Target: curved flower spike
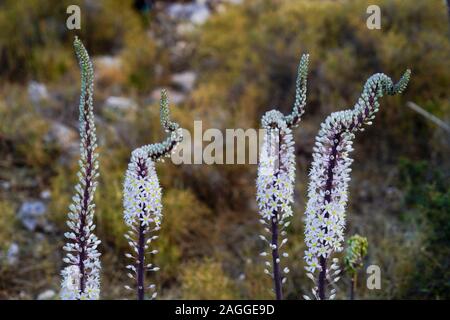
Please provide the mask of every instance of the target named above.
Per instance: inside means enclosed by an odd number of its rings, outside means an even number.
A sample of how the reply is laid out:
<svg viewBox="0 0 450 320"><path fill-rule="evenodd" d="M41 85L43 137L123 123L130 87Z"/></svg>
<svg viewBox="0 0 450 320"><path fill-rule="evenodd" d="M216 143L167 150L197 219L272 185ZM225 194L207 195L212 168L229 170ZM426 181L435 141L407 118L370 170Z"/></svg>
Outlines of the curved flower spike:
<svg viewBox="0 0 450 320"><path fill-rule="evenodd" d="M374 119L376 113L379 109L378 99L382 97L384 94L393 95L401 93L405 90L410 78L411 72L408 68L398 82L399 83L394 84L391 78L382 73L378 73L371 76L365 83L362 94L355 105L353 111L353 123L349 125L349 131L359 130L363 130L362 128L364 124L371 125L370 121Z"/></svg>
<svg viewBox="0 0 450 320"><path fill-rule="evenodd" d="M160 122L166 133L168 133L168 137L162 142L148 145L142 147L142 152L147 153L149 158L153 161L161 161L165 157L169 157L174 149L177 145L182 139L182 131L178 123L170 121L170 115L168 99L166 90L163 89L161 92L160 109Z"/></svg>
<svg viewBox="0 0 450 320"><path fill-rule="evenodd" d="M287 124L290 128L298 126L302 116L305 110L306 103L307 81L307 77L309 58L309 54L304 54L301 58L298 68L298 73L296 83L296 93L294 106L291 114L285 116L285 120Z"/></svg>
<svg viewBox="0 0 450 320"><path fill-rule="evenodd" d="M170 121L168 106L167 95L163 89L161 97L160 117L161 124L170 135L163 142L148 145L138 148L132 152L131 159L126 174L124 185L124 197L123 201L124 209L124 220L131 230L125 235L132 249L132 253L125 255L132 260L131 264L127 266L129 277L135 281L138 300L143 300L146 288L153 291L151 298L156 298L155 284L145 287L145 275L146 271L156 271L160 269L152 264L145 264L146 255L151 254L156 254L157 250L148 251L149 246L158 237L154 233L159 230L162 220L162 205L161 200L162 194L155 168L155 161L160 161L164 157L169 157L171 153L177 145L182 139L182 130L177 123ZM132 287L126 286L127 290Z"/></svg>
<svg viewBox="0 0 450 320"><path fill-rule="evenodd" d="M331 275L327 265L327 261L333 253L342 251L342 244L344 240L345 216L345 210L348 198L347 191L351 171L350 167L353 161L348 155L354 150L352 146L356 131L363 131L363 125L370 125L379 107L378 99L386 93L391 94L401 93L406 87L411 72L407 70L399 82L394 85L391 79L383 74L376 74L369 78L365 85L361 96L353 109L335 112L328 116L321 126L313 151L313 161L309 176L310 180L308 191L308 201L305 216L305 240L307 247L305 258L310 278L314 279L314 273L319 272L317 285L313 290L314 297L318 299L326 299L325 287L327 282L332 283L337 281L338 269L337 262L333 261L330 270L334 270Z"/></svg>
<svg viewBox="0 0 450 320"><path fill-rule="evenodd" d="M81 140L80 145L81 158L79 162L80 168L78 174L79 181L75 188L75 194L70 205L67 224L71 230L64 235L69 240L63 249L68 252L63 260L67 265L62 272L61 299L98 299L100 291L100 279L99 275L100 269L99 253L97 247L100 242L93 232L95 226L93 221L95 208L94 199L98 175L98 155L95 151L97 144L96 131L93 110L93 83L94 75L92 63L86 50L81 41L76 37L74 41L74 47L81 70L81 91L79 109L79 128Z"/></svg>
<svg viewBox="0 0 450 320"><path fill-rule="evenodd" d="M284 127L290 128L294 128L298 126L301 120L301 116L302 116L305 110L306 103L307 81L307 77L309 58L309 54L303 54L298 67L298 71L296 83L296 89L295 100L294 105L292 111L289 115L285 116L277 110L273 110L266 112L262 118L262 124L263 128L268 129L272 129Z"/></svg>
<svg viewBox="0 0 450 320"><path fill-rule="evenodd" d="M287 241L285 229L289 226L289 219L292 215L292 208L295 178L295 164L294 143L291 128L298 126L306 103L306 79L308 59L308 55L303 55L298 69L298 76L296 84L296 97L292 114L285 116L277 110L268 111L262 118L262 126L266 131L260 153L257 182L257 201L261 217L260 221L271 238L270 240L261 234L260 238L268 243L269 255L266 251L260 254L264 256L272 256L272 262L267 261L265 272L271 276L274 282L274 288L276 299L282 299L282 285L287 279L281 274L290 272L286 267L281 271L280 263L282 256L287 258L287 252L280 256L280 249Z"/></svg>

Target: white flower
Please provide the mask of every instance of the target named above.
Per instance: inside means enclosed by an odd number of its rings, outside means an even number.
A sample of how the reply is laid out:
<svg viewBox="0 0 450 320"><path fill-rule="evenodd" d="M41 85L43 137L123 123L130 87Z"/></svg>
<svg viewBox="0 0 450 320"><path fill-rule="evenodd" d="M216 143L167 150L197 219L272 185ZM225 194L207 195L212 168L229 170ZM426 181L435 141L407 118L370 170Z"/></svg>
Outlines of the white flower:
<svg viewBox="0 0 450 320"><path fill-rule="evenodd" d="M295 161L294 148L287 145L292 138L291 130L286 127L281 130L275 130L267 129L260 155L260 160L258 169L257 188L257 200L262 218L270 220L274 212L286 213L286 217L292 214L291 205L293 201L293 197L295 174Z"/></svg>
<svg viewBox="0 0 450 320"><path fill-rule="evenodd" d="M161 190L156 172L154 163L141 148L133 151L126 175L124 185L124 219L126 224L130 226L137 224L141 224L147 226L153 221L159 227L162 217Z"/></svg>
<svg viewBox="0 0 450 320"><path fill-rule="evenodd" d="M63 269L62 274L63 279L61 289L61 298L64 300L98 300L100 292L99 287L100 287L99 274L99 268L95 267L91 269L91 271L84 280L85 286L84 292L80 290L80 285L82 276L80 272L78 265L70 265Z"/></svg>

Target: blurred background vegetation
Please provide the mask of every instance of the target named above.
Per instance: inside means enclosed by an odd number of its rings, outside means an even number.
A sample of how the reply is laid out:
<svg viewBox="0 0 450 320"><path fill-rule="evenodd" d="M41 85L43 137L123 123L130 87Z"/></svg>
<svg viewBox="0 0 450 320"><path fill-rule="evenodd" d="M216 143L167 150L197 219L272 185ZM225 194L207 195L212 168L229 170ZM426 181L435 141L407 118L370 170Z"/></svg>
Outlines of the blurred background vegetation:
<svg viewBox="0 0 450 320"><path fill-rule="evenodd" d="M2 0L0 8L0 299L54 299L59 289L63 237L67 208L72 194L78 158L78 114L79 72L71 45L75 34L80 36L94 59L96 75L95 108L99 140L101 175L96 202L97 234L102 241L102 295L105 299L132 298L122 285L127 284L124 253L128 250L124 237L121 197L123 177L131 150L140 145L156 141L162 137L158 122L158 101L160 87L169 87L173 117L186 128L192 129L194 120L203 120L203 128L258 128L261 114L275 106L286 112L293 103L296 68L300 54L307 52L311 55L307 108L302 124L295 134L298 171L293 222L289 230L288 261L291 272L286 287L286 298L297 299L311 287L303 268L303 215L312 147L321 121L331 112L348 108L355 103L367 78L375 72L383 72L397 80L406 68L412 68L411 84L403 95L382 98L380 111L373 125L356 138L348 215L347 236L357 233L368 238L369 252L365 264L378 264L382 272L382 290L365 290L365 272L361 273L356 296L371 299L450 299L450 241L449 134L405 106L411 100L445 121L450 121L450 60L449 21L445 2L441 0L332 0L162 1L94 0L28 1ZM235 299L272 298L271 285L258 254L264 245L257 239L260 231L255 201L256 165L174 165L169 162L157 166L163 188L164 220L155 261L162 269L155 275L161 298ZM82 16L81 31L66 30L66 9L69 4L80 4ZM366 8L370 3L381 6L381 30L368 30ZM347 298L349 282L345 276L339 284L338 298Z"/></svg>

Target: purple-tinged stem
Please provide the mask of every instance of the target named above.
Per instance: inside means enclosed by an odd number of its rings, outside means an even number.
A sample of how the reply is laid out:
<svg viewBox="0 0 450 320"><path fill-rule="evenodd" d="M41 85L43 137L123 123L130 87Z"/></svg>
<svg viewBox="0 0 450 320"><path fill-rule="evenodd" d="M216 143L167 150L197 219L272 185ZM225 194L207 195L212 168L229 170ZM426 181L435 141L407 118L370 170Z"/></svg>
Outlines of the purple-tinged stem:
<svg viewBox="0 0 450 320"><path fill-rule="evenodd" d="M138 257L137 274L137 299L140 300L144 300L144 287L145 255L144 246L145 248L145 237L144 228L141 223L139 226L138 253Z"/></svg>
<svg viewBox="0 0 450 320"><path fill-rule="evenodd" d="M355 298L355 290L357 278L357 274L355 271L355 273L351 279L350 292L350 300L354 300Z"/></svg>
<svg viewBox="0 0 450 320"><path fill-rule="evenodd" d="M325 189L325 195L324 199L326 204L331 201L331 193L333 185L333 178L334 174L333 171L336 165L337 155L337 148L339 144L341 138L340 133L336 133L331 140L333 144L328 166L327 175L327 179ZM321 256L319 260L321 270L319 274L318 283L318 294L320 300L326 300L326 280L327 264L327 260L325 257ZM328 212L325 212L324 217L328 219L329 215ZM326 233L329 231L325 228L324 232Z"/></svg>
<svg viewBox="0 0 450 320"><path fill-rule="evenodd" d="M137 277L136 279L137 283L137 300L144 300L145 294L145 244L146 239L145 238L145 228L139 220L138 239L138 257L136 269ZM138 176L144 179L147 173L147 168L143 159L138 159ZM142 208L143 212L146 208Z"/></svg>
<svg viewBox="0 0 450 320"><path fill-rule="evenodd" d="M87 134L86 141L87 164L85 180L85 184L83 194L83 201L81 210L80 215L80 228L78 236L78 241L81 249L80 253L80 257L78 265L80 273L80 279L79 288L80 292L85 292L86 280L85 267L84 263L86 259L86 233L85 235L86 217L88 212L89 190L91 186L91 176L93 168L93 164L92 157L93 149L91 143L91 136ZM83 109L87 111L83 115L85 127L85 132L89 133L90 129L90 124L88 120L88 106Z"/></svg>
<svg viewBox="0 0 450 320"><path fill-rule="evenodd" d="M278 225L278 215L275 211L271 221L271 229L272 237L271 241L272 247L273 272L274 288L275 292L276 300L283 300L282 289L282 283L280 267L279 258L278 238L279 234Z"/></svg>
<svg viewBox="0 0 450 320"><path fill-rule="evenodd" d="M272 252L273 276L275 296L276 296L276 300L283 300L282 287L282 280L280 268L279 249L278 241L279 235L279 219L278 212L274 210L271 222L271 230L272 240L271 238ZM278 168L281 164L281 154L280 146L282 139L281 132L278 136ZM278 176L278 173L275 174Z"/></svg>

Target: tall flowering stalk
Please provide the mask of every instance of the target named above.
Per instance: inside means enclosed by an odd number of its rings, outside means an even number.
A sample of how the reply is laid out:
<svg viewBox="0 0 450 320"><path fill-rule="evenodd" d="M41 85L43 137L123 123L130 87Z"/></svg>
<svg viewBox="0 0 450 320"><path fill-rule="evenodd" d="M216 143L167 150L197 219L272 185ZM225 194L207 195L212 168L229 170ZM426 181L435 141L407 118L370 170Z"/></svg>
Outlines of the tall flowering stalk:
<svg viewBox="0 0 450 320"><path fill-rule="evenodd" d="M146 264L146 254L157 254L157 250L148 251L152 242L159 237L155 234L160 228L162 216L161 190L155 168L155 162L162 161L164 157L169 157L177 145L182 139L182 130L177 123L170 121L167 94L164 89L161 94L160 115L161 125L169 135L163 142L144 146L136 149L132 152L124 183L124 221L130 229L125 236L132 250L127 256L133 262L126 267L129 271L128 276L133 280L138 300L144 300L146 289L152 290L152 299L156 298L155 284L145 285L145 271L159 271L158 267L151 264ZM126 286L128 290L133 290L130 286Z"/></svg>
<svg viewBox="0 0 450 320"><path fill-rule="evenodd" d="M342 244L344 240L345 216L345 210L348 199L347 189L351 171L350 166L353 161L349 156L353 150L352 146L356 131L364 131L364 125L370 125L379 109L378 99L385 94L393 95L404 91L410 78L410 70L407 70L398 83L394 84L390 78L384 74L379 73L372 76L367 80L361 96L353 109L333 113L325 119L317 136L313 154L313 162L310 174L310 182L308 190L308 201L305 216L305 240L307 247L305 254L308 276L315 282L315 286L312 290L313 297L320 300L327 299L326 286L338 282L340 271L335 257L329 268L328 262L333 253L342 251ZM335 295L335 289L331 289L329 298L333 299ZM306 300L311 297L305 296Z"/></svg>
<svg viewBox="0 0 450 320"><path fill-rule="evenodd" d="M262 118L262 126L266 131L260 153L257 182L257 200L260 216L260 220L269 236L260 235L260 238L268 243L269 252L262 252L261 256L268 257L270 261L265 261L266 267L265 272L273 278L275 296L277 300L283 299L282 285L286 280L282 273L286 274L290 271L286 266L282 271L280 264L281 260L280 249L287 241L285 229L289 226L292 213L292 207L295 178L295 166L294 143L291 129L299 125L306 103L307 70L309 55L303 55L299 64L296 85L296 97L292 113L286 116L277 110L268 111ZM282 257L287 257L288 253L283 253Z"/></svg>
<svg viewBox="0 0 450 320"><path fill-rule="evenodd" d="M72 199L72 203L69 208L67 225L71 231L64 233L68 241L63 249L68 252L63 260L67 265L62 272L61 298L71 300L98 299L100 291L100 254L96 248L100 242L93 232L95 228L94 219L94 194L97 186L98 170L98 155L95 151L97 144L96 131L93 110L93 85L94 73L91 61L85 48L79 39L75 37L74 44L75 51L81 70L81 91L79 109L79 128L81 140L80 145L80 151L81 157L79 162L78 183L75 188L75 194Z"/></svg>

